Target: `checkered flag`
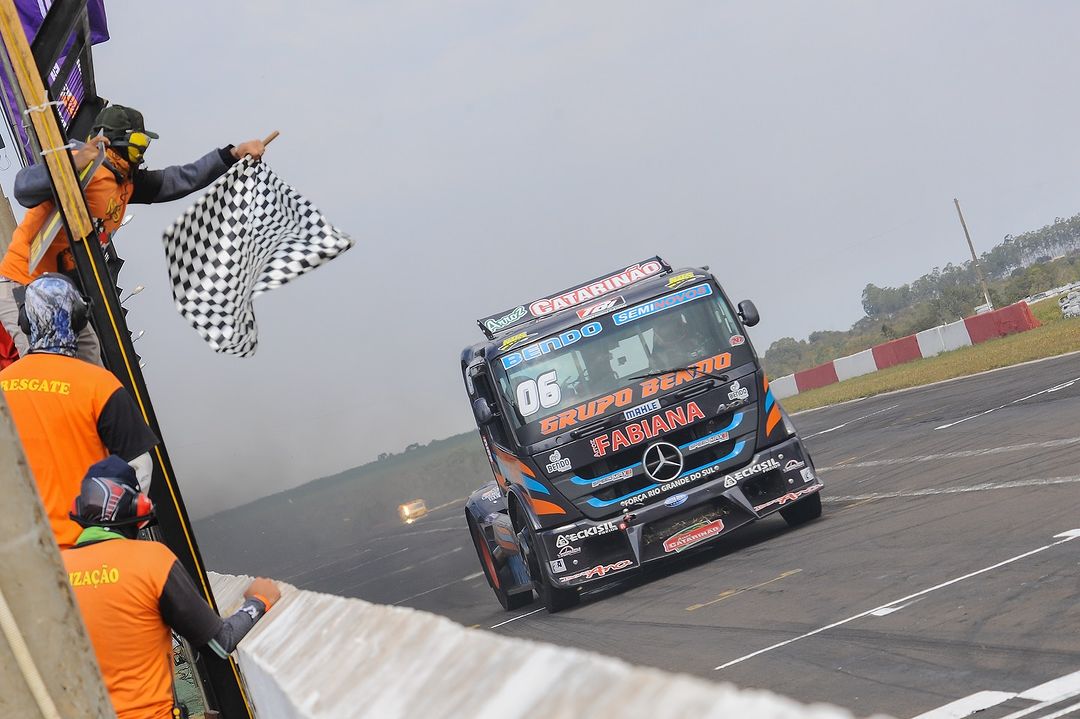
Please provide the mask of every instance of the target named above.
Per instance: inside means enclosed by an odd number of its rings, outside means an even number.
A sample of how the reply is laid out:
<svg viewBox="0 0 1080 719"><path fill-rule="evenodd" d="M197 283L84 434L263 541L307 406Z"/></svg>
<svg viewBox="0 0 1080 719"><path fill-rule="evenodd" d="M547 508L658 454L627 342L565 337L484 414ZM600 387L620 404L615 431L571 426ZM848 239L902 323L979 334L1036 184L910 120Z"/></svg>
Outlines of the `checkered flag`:
<svg viewBox="0 0 1080 719"><path fill-rule="evenodd" d="M191 208L165 231L164 242L177 309L215 351L245 357L253 354L257 345L257 329L252 304L254 298L324 264L352 246L353 240L330 224L312 204L274 174L267 164L246 158L232 166Z"/></svg>

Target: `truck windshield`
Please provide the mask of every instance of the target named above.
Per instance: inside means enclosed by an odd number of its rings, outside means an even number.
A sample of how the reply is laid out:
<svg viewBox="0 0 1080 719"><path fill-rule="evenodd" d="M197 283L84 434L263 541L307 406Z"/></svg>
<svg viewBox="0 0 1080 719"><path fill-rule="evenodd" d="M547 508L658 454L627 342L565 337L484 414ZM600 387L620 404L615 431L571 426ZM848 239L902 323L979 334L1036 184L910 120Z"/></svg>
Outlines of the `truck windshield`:
<svg viewBox="0 0 1080 719"><path fill-rule="evenodd" d="M540 339L526 338L493 361L494 375L522 444L529 444L568 427L641 402L662 391L657 377L647 376L678 368L695 367L702 371L683 380L698 379L710 372L719 374L732 363L732 354L740 354L736 363L749 360L749 350L726 301L711 282L704 282L583 322L572 329Z"/></svg>

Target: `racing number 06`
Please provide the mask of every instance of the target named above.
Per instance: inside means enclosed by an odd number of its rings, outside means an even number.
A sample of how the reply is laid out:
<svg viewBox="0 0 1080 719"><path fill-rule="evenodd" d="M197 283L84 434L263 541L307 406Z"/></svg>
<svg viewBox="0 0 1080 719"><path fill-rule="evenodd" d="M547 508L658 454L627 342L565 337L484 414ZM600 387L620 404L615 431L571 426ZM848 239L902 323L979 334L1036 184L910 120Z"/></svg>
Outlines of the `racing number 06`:
<svg viewBox="0 0 1080 719"><path fill-rule="evenodd" d="M516 394L519 412L524 417L532 416L542 408L550 408L558 405L561 400L561 389L557 382L557 374L555 370L551 370L540 375L536 380L528 379L518 384Z"/></svg>

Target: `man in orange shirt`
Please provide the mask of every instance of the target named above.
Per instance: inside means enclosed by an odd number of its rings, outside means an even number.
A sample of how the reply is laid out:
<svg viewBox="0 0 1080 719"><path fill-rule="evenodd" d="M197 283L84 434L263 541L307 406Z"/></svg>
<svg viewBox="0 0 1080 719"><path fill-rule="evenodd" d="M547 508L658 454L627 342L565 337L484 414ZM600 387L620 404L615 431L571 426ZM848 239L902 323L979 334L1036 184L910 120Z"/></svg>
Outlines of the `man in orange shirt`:
<svg viewBox="0 0 1080 719"><path fill-rule="evenodd" d="M119 457L112 456L89 467L70 516L85 528L73 548L62 551L63 559L118 719L171 719L174 704L171 629L187 639L195 648L207 647L224 659L281 595L273 581L261 578L253 580L244 594L246 600L237 612L223 621L207 603L173 553L162 543L134 540L139 528L147 526L153 518L153 504L139 491L132 468Z"/></svg>
<svg viewBox="0 0 1080 719"><path fill-rule="evenodd" d="M107 146L105 162L96 169L84 191L91 217L102 222L107 236L119 228L129 203L146 204L166 202L183 197L207 186L246 154L260 160L265 148L261 140L251 140L235 147L231 145L211 152L192 163L158 170L147 170L141 167L147 147L159 135L145 129L142 113L128 107L112 105L103 109L95 119L89 142L74 154L77 170L85 169L99 154L99 145ZM0 262L0 321L13 339L20 354L27 352L27 338L18 328L18 305L14 298L14 290L46 272L73 273L74 264L66 233L60 230L33 271L29 269L31 243L53 215L55 209L48 171L43 162L18 171L13 194L22 206L30 208L15 231L10 246ZM79 335L78 357L101 365L100 348L93 330L87 325Z"/></svg>
<svg viewBox="0 0 1080 719"><path fill-rule="evenodd" d="M0 372L0 383L59 546L73 545L81 530L67 515L86 467L114 453L136 466L142 490L148 490L153 464L148 452L158 442L131 396L111 372L75 357L78 332L86 322L87 307L72 281L64 275L49 273L36 279L27 287L21 322L30 338L29 352Z"/></svg>

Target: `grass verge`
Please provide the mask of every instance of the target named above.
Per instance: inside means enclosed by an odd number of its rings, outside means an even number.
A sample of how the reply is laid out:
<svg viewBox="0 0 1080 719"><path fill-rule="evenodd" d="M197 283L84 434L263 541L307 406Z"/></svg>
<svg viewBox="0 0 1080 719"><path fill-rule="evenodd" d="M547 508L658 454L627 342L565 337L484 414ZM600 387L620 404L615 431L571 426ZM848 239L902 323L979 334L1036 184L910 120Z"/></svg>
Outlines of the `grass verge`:
<svg viewBox="0 0 1080 719"><path fill-rule="evenodd" d="M791 413L901 389L918 386L1057 355L1080 349L1080 318L1063 319L1056 297L1032 305L1032 312L1043 325L1039 328L907 363L806 392L783 400L784 407Z"/></svg>

